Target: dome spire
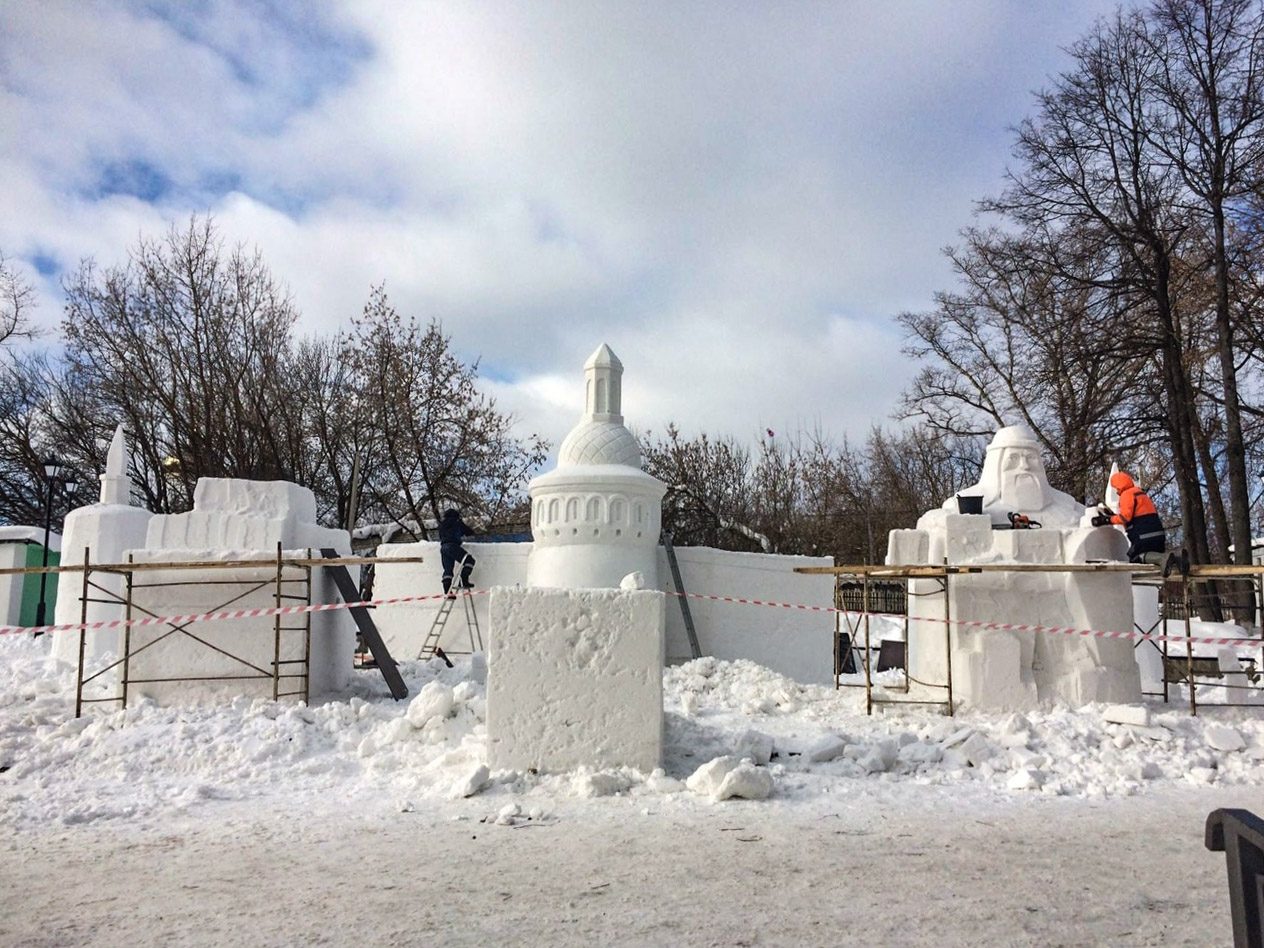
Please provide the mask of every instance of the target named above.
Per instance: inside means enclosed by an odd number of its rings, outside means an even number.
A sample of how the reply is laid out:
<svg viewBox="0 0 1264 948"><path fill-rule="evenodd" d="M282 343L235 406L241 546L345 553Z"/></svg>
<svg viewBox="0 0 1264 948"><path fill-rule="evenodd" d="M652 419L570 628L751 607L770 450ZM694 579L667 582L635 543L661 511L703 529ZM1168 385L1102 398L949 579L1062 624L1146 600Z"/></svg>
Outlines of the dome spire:
<svg viewBox="0 0 1264 948"><path fill-rule="evenodd" d="M621 380L624 366L606 343L602 343L585 363L586 395L585 421L624 423L621 411Z"/></svg>

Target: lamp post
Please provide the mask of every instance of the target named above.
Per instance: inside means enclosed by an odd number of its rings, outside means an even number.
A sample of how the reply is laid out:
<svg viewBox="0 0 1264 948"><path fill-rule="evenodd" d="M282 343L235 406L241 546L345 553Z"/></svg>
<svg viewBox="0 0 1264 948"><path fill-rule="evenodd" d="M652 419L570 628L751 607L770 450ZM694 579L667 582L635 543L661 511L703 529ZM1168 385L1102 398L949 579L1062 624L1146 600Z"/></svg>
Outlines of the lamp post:
<svg viewBox="0 0 1264 948"><path fill-rule="evenodd" d="M40 595L36 612L35 626L44 626L46 617L46 595L48 552L55 484L62 468L62 463L50 455L44 460L43 465L48 487L46 497L44 534L41 577L40 582Z"/></svg>

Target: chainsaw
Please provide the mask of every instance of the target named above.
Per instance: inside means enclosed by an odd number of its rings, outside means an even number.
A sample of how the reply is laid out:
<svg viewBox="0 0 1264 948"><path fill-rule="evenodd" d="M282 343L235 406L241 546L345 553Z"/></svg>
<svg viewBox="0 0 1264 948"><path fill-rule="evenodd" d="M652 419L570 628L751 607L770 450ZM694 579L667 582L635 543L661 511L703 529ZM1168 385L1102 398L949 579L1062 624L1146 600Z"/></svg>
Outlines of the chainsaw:
<svg viewBox="0 0 1264 948"><path fill-rule="evenodd" d="M1042 524L1038 521L1032 519L1026 515L1015 512L1009 512L1007 515L1009 523L1008 528L1003 524L994 524L993 528L1002 530L1007 529L1019 530L1036 529L1041 528Z"/></svg>

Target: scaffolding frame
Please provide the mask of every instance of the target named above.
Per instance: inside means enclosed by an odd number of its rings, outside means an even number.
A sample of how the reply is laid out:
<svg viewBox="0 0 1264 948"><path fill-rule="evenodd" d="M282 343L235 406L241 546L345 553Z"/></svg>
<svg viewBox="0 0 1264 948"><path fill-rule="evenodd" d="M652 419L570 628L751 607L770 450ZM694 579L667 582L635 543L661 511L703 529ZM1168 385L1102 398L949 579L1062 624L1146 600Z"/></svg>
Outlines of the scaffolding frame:
<svg viewBox="0 0 1264 948"><path fill-rule="evenodd" d="M1103 563L1066 564L999 564L953 565L945 563L939 565L917 564L893 565L849 565L829 567L798 567L796 573L835 576L834 676L836 689L864 687L866 694L866 713L872 716L874 707L880 705L915 705L939 707L949 716L954 715L951 630L954 623L951 609L950 580L955 576L1000 572L1108 572L1157 573L1159 568L1145 564ZM943 616L922 616L918 618L942 623L945 655L945 680L938 683L912 678L908 673L908 656L912 651L912 628L907 607L903 615L906 655L901 682L896 685L878 685L882 692L875 697L869 608L871 583L874 578L903 580L907 586L912 580L932 580L939 587L931 591L916 593L909 589L908 599L943 595ZM845 625L853 643L862 625L866 642L863 649L863 685L841 681L841 638ZM845 579L863 583L863 610L852 622L854 613L842 609L842 585ZM914 699L889 697L889 693L910 694L912 684L943 692L943 698ZM1185 625L1189 634L1188 617Z"/></svg>
<svg viewBox="0 0 1264 948"><path fill-rule="evenodd" d="M135 562L133 555L124 563L92 563L90 548L85 548L83 564L0 569L0 575L22 573L81 573L79 642L76 680L75 717L81 717L84 704L117 702L126 709L131 685L188 681L271 680L273 700L297 696L306 703L310 698L311 611L305 611L295 617L272 615L273 651L270 667L263 667L204 639L188 628L193 621L169 622L134 601L137 589L189 585L181 582L144 582L144 575L151 572L239 570L269 570L267 577L217 580L199 579L196 584L246 587L205 612L221 612L247 596L271 585L273 606L281 609L286 603L311 607L312 569L318 567L422 562L422 557L322 557L305 548L306 555L286 556L280 543L275 555L249 559L198 561ZM131 661L136 655L174 635L183 636L242 665L250 673L233 675L188 675L157 679L132 678ZM87 615L90 602L124 606L122 656L99 670L86 674L86 648L90 622ZM137 648L132 648L132 623L138 616L162 620L168 631ZM85 699L83 687L122 666L118 696ZM300 658L282 658L282 644L301 634ZM123 577L123 592L117 592L93 577L98 574ZM290 591L297 584L302 584L299 592Z"/></svg>
<svg viewBox="0 0 1264 948"><path fill-rule="evenodd" d="M131 553L126 564L92 564L89 550L85 548L83 571L75 717L81 716L84 704L117 702L126 709L132 686L197 681L271 681L273 700L294 696L305 702L310 698L311 612L304 612L295 617L272 615L273 645L270 669L211 642L190 628L195 620L161 622L166 631L134 648L132 624L138 613L146 618L164 619L136 601L145 589L174 588L191 585L187 582L147 579L147 574L192 571L202 574L228 570L266 571L265 575L217 579L199 575L197 586L225 586L229 597L204 610L208 613L225 611L246 598L270 586L275 609L288 605L311 606L312 567L322 561L308 553L306 557L285 557L279 542L275 557L220 561L135 562ZM138 655L175 636L189 640L234 662L240 674L182 675L159 678L133 677L133 663ZM122 656L91 674L86 674L87 609L89 601L124 605ZM119 693L110 697L84 698L84 686L120 668ZM95 572L124 578L122 595L91 578ZM295 637L301 636L297 650L290 644ZM283 658L297 651L298 658ZM94 590L101 598L88 595Z"/></svg>
<svg viewBox="0 0 1264 948"><path fill-rule="evenodd" d="M1202 598L1223 608L1217 584L1228 582L1249 582L1255 626L1245 629L1241 638L1258 640L1264 647L1264 633L1261 629L1261 608L1264 603L1264 564L1192 566L1188 576L1175 575L1158 579L1157 586L1162 593L1157 619L1147 628L1134 620L1134 630L1144 635L1157 635L1173 621L1183 621L1186 639L1192 638L1192 621L1198 610L1195 603ZM1171 685L1184 684L1188 689L1190 715L1198 715L1197 691L1199 686L1221 688L1226 692L1258 690L1262 670L1257 662L1240 671L1258 684L1234 684L1206 680L1225 676L1218 666L1218 656L1196 655L1193 642L1186 642L1184 655L1171 655L1168 638L1139 640L1133 648L1153 647L1159 655L1163 670L1161 692L1142 692L1145 697L1161 697L1166 705L1171 701ZM1228 700L1216 703L1214 707L1263 707L1257 703ZM1137 577L1133 585L1156 586L1153 577ZM1211 587L1210 592L1198 598L1190 594L1200 585ZM1179 596L1169 595L1179 583ZM1243 605L1227 606L1232 610L1243 610ZM1213 663L1218 667L1208 670Z"/></svg>

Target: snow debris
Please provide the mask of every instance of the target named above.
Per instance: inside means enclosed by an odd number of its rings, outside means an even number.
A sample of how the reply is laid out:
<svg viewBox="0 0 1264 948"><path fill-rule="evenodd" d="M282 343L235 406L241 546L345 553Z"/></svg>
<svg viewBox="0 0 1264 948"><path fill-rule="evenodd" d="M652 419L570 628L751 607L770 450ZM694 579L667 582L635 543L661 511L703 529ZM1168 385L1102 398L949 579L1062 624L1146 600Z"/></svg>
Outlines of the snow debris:
<svg viewBox="0 0 1264 948"><path fill-rule="evenodd" d="M487 786L490 774L488 767L484 764L479 764L462 779L454 784L449 795L451 799L467 798L477 794Z"/></svg>
<svg viewBox="0 0 1264 948"><path fill-rule="evenodd" d="M571 791L574 796L581 798L590 798L610 796L624 792L632 786L633 780L623 773L612 771L604 771L590 772L582 768L575 773L571 783Z"/></svg>
<svg viewBox="0 0 1264 948"><path fill-rule="evenodd" d="M515 802L507 804L500 808L493 822L498 825L515 825L521 815L521 808L519 804Z"/></svg>
<svg viewBox="0 0 1264 948"><path fill-rule="evenodd" d="M735 797L751 800L765 800L772 792L774 782L772 773L767 769L759 767L749 758L738 758L732 755L725 755L714 759L698 768L686 781L686 785L690 790L714 803Z"/></svg>
<svg viewBox="0 0 1264 948"><path fill-rule="evenodd" d="M832 761L843 755L848 743L845 737L834 734L826 734L817 739L803 752L803 756L810 762L818 763Z"/></svg>
<svg viewBox="0 0 1264 948"><path fill-rule="evenodd" d="M739 736L732 751L735 757L742 758L751 758L757 765L764 766L770 762L774 748L773 738L768 735L755 730L748 729Z"/></svg>
<svg viewBox="0 0 1264 948"><path fill-rule="evenodd" d="M772 794L774 783L773 775L769 770L756 766L750 759L743 759L740 763L726 774L717 790L711 796L712 802L718 802L735 797L750 800L765 800Z"/></svg>
<svg viewBox="0 0 1264 948"><path fill-rule="evenodd" d="M697 768L686 780L687 788L701 796L710 797L718 790L725 776L738 765L739 760L731 755L724 755L713 759Z"/></svg>
<svg viewBox="0 0 1264 948"><path fill-rule="evenodd" d="M1148 707L1141 705L1109 705L1104 708L1102 714L1103 720L1109 723L1147 727L1150 723L1150 715Z"/></svg>
<svg viewBox="0 0 1264 948"><path fill-rule="evenodd" d="M110 703L95 704L78 720L73 715L75 674L49 659L49 640L0 635L0 829L158 818L238 801L313 801L337 798L357 807L395 801L414 809L468 806L467 797L491 801L492 823L508 797L523 801L505 820L527 822L542 799L559 797L614 807L627 797L652 810L701 806L733 797L791 803L821 799L878 781L1094 799L1148 793L1179 784L1264 787L1264 720L1256 709L1200 703L1200 716L1190 716L1177 701L1116 709L1101 705L947 717L923 708L896 708L872 717L865 714L863 691L799 684L755 663L704 658L664 669L664 759L651 774L613 770L545 774L487 771L483 656L457 657L451 670L438 662L401 662L412 700L396 703L375 671L356 672L349 696L314 706L239 697L214 706L161 707L142 697L123 710Z"/></svg>
<svg viewBox="0 0 1264 948"><path fill-rule="evenodd" d="M1246 743L1240 732L1231 726L1216 724L1208 724L1204 730L1204 739L1209 746L1217 750L1229 752L1242 750L1246 747Z"/></svg>
<svg viewBox="0 0 1264 948"><path fill-rule="evenodd" d="M682 781L668 776L663 768L656 768L645 782L646 789L653 793L664 794L677 793L685 790L687 785Z"/></svg>
<svg viewBox="0 0 1264 948"><path fill-rule="evenodd" d="M1006 781L1006 785L1012 790L1038 790L1043 786L1045 778L1044 773L1038 769L1024 768L1014 772Z"/></svg>
<svg viewBox="0 0 1264 948"><path fill-rule="evenodd" d="M440 682L434 681L427 683L410 703L407 710L407 720L415 729L423 729L431 720L445 718L452 710L454 703L454 690Z"/></svg>

